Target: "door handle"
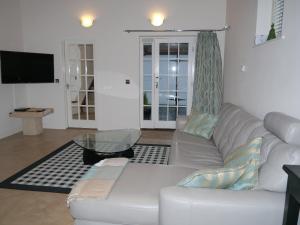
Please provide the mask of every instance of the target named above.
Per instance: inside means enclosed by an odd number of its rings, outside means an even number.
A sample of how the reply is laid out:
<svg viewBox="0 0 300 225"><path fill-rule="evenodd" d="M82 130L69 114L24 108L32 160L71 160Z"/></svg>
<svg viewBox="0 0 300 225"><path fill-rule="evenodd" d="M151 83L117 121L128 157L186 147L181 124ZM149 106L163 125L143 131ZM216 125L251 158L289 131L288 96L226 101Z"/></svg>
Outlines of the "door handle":
<svg viewBox="0 0 300 225"><path fill-rule="evenodd" d="M155 88L158 88L159 78L159 76L158 75L154 75L155 79Z"/></svg>

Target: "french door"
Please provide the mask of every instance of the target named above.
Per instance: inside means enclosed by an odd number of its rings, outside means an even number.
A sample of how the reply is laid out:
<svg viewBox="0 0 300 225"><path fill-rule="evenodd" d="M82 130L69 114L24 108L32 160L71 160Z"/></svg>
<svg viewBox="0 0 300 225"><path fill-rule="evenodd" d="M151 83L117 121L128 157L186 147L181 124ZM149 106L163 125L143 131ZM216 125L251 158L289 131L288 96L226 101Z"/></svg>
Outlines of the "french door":
<svg viewBox="0 0 300 225"><path fill-rule="evenodd" d="M95 115L95 98L94 77L95 79L94 70L94 44L90 42L71 42L65 41L65 53L66 75L66 84L68 115L68 123L69 127L96 128Z"/></svg>
<svg viewBox="0 0 300 225"><path fill-rule="evenodd" d="M140 68L141 77L140 82L141 91L140 104L141 111L140 115L142 128L176 128L176 118L180 115L186 116L190 111L192 100L193 71L194 59L195 37L164 37L162 38L142 38L140 49L141 53Z"/></svg>

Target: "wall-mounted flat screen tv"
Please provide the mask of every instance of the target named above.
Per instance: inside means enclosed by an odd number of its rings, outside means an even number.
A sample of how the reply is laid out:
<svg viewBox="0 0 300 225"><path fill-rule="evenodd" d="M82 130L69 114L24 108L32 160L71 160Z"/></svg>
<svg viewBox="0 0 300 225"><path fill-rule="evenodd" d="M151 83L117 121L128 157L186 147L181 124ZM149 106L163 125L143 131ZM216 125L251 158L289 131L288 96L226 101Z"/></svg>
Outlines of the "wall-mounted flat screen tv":
<svg viewBox="0 0 300 225"><path fill-rule="evenodd" d="M54 54L32 53L26 52L4 51L0 51L1 81L3 84L14 83L54 83Z"/></svg>

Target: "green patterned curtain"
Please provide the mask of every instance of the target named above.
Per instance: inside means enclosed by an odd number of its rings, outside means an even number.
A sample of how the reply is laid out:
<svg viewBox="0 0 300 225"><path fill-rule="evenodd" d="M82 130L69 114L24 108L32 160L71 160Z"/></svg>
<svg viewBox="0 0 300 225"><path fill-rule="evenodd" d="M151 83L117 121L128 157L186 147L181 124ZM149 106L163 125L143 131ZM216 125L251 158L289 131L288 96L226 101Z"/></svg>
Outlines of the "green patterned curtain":
<svg viewBox="0 0 300 225"><path fill-rule="evenodd" d="M195 65L194 80L193 93L192 112L207 113L216 115L219 111L222 103L223 97L223 89L222 66L222 62L219 44L216 33L212 32L199 32L197 40L196 56Z"/></svg>

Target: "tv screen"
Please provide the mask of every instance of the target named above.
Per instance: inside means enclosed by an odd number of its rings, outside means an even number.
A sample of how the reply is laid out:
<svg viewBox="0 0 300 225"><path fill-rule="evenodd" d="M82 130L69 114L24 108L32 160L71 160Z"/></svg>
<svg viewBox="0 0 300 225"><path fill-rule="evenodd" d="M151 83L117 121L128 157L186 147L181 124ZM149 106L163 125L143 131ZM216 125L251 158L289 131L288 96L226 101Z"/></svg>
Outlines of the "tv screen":
<svg viewBox="0 0 300 225"><path fill-rule="evenodd" d="M2 83L54 83L54 58L53 54L32 53L22 52L4 51L0 51L1 76Z"/></svg>

